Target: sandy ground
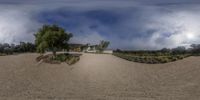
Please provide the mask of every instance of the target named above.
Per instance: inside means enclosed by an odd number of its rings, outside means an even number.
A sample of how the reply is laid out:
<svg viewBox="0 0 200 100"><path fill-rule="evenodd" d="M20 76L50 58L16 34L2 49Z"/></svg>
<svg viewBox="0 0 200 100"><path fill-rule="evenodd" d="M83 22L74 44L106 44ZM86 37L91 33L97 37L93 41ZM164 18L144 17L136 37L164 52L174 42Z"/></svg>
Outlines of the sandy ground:
<svg viewBox="0 0 200 100"><path fill-rule="evenodd" d="M0 57L0 100L200 100L200 57L190 57L183 60L165 64L159 64L153 65L136 63L127 61L117 57L111 55L97 54L83 54L80 61L74 65L70 66L64 63L60 65L54 64L53 65L42 63L38 65L35 59L39 54L19 54L21 55L3 56Z"/></svg>

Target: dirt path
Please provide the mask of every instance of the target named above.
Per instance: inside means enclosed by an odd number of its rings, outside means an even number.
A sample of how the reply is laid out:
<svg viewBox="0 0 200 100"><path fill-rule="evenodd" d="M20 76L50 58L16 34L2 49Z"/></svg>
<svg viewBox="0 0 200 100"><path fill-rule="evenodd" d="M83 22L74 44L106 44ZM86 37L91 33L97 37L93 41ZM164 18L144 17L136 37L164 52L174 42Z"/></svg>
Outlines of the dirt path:
<svg viewBox="0 0 200 100"><path fill-rule="evenodd" d="M180 61L165 64L161 64L153 65L136 63L127 61L116 57L111 55L97 54L83 54L80 61L74 65L70 66L64 63L60 65L55 65L47 64L43 63L38 65L35 59L38 55L36 54L21 54L23 55L1 56L0 59L0 100L200 100L200 57L190 57Z"/></svg>

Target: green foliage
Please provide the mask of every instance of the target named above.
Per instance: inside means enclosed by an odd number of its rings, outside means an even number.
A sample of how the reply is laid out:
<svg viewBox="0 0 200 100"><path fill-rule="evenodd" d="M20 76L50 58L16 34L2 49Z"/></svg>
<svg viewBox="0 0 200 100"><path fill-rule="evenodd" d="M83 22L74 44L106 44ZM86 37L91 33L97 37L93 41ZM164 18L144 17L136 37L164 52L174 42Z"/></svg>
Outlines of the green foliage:
<svg viewBox="0 0 200 100"><path fill-rule="evenodd" d="M99 51L100 52L101 52L106 49L109 45L111 43L108 41L101 41L99 45L98 44L97 48Z"/></svg>
<svg viewBox="0 0 200 100"><path fill-rule="evenodd" d="M184 46L180 46L175 48L174 47L171 51L173 52L171 53L175 55L180 54L185 54L186 52L186 48Z"/></svg>
<svg viewBox="0 0 200 100"><path fill-rule="evenodd" d="M55 58L51 58L54 60L57 60L63 62L67 60L68 57L69 59L69 54L59 54L58 56L57 54Z"/></svg>
<svg viewBox="0 0 200 100"><path fill-rule="evenodd" d="M74 56L70 57L70 58L66 60L66 63L70 65L74 64L80 60L81 59L77 56Z"/></svg>
<svg viewBox="0 0 200 100"><path fill-rule="evenodd" d="M74 64L79 61L80 57L80 55L78 54L70 54L67 53L63 54L57 54L55 57L51 54L45 55L41 55L36 58L37 63L38 62L42 60L44 62L52 64L60 64L61 62L65 62L70 65Z"/></svg>
<svg viewBox="0 0 200 100"><path fill-rule="evenodd" d="M192 55L196 56L200 56L200 44L192 44L191 47L192 47L189 51Z"/></svg>
<svg viewBox="0 0 200 100"><path fill-rule="evenodd" d="M57 26L58 25L44 25L35 35L35 43L37 48L37 52L42 53L43 53L48 49L54 51L52 52L56 52L59 49L68 49L68 42L69 40L72 36L72 34L67 32L62 28Z"/></svg>
<svg viewBox="0 0 200 100"><path fill-rule="evenodd" d="M19 42L21 43L17 45L13 44L3 43L5 44L0 44L0 54L3 55L7 55L15 53L20 53L31 52L35 52L36 50L35 45L31 43L27 42L28 43L24 42Z"/></svg>
<svg viewBox="0 0 200 100"><path fill-rule="evenodd" d="M57 54L55 58L52 58L52 60L60 61L61 62L65 62L70 65L74 64L79 61L80 57L79 56L81 55L76 56L78 55L64 54L58 54L58 56Z"/></svg>
<svg viewBox="0 0 200 100"><path fill-rule="evenodd" d="M16 45L16 50L15 48L16 52L35 52L36 49L34 44L27 42L28 43L22 42L21 41L19 45Z"/></svg>

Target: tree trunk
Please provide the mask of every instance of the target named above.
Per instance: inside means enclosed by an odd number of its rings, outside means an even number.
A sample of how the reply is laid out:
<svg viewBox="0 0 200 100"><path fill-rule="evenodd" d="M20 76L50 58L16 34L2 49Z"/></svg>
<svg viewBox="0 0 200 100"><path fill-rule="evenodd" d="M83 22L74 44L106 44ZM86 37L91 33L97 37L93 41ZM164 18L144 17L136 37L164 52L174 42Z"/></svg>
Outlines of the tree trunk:
<svg viewBox="0 0 200 100"><path fill-rule="evenodd" d="M56 58L56 50L53 50L53 58Z"/></svg>

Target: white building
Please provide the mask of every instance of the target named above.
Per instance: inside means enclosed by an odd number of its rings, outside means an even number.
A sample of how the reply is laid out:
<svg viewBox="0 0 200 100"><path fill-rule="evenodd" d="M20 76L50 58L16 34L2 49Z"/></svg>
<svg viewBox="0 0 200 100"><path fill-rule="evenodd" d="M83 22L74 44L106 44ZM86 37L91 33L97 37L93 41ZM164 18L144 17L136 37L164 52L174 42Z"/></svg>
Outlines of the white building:
<svg viewBox="0 0 200 100"><path fill-rule="evenodd" d="M89 45L86 50L86 52L92 53L96 53L97 51L97 45Z"/></svg>
<svg viewBox="0 0 200 100"><path fill-rule="evenodd" d="M110 54L114 53L113 52L113 50L104 50L103 53Z"/></svg>
<svg viewBox="0 0 200 100"><path fill-rule="evenodd" d="M86 50L85 52L92 53L97 53L98 52L97 47L99 45L89 45ZM110 54L114 53L113 52L113 50L104 50L103 53Z"/></svg>

